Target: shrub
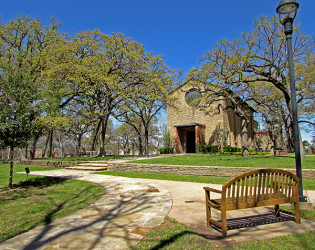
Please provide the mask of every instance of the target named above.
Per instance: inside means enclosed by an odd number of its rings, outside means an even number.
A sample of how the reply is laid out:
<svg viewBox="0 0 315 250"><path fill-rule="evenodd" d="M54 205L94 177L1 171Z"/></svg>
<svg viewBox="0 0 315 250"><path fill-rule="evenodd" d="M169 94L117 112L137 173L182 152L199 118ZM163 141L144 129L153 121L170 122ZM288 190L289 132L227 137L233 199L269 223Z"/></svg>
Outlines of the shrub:
<svg viewBox="0 0 315 250"><path fill-rule="evenodd" d="M174 152L174 147L167 147L165 148L160 148L159 150L160 154L173 154Z"/></svg>
<svg viewBox="0 0 315 250"><path fill-rule="evenodd" d="M242 152L242 148L238 147L224 146L223 151L226 152L232 153L235 152Z"/></svg>
<svg viewBox="0 0 315 250"><path fill-rule="evenodd" d="M205 150L205 145L198 145L198 152L203 153L207 152Z"/></svg>
<svg viewBox="0 0 315 250"><path fill-rule="evenodd" d="M199 152L201 152L205 154L208 153L212 154L213 153L217 153L218 151L218 146L216 145L201 145L197 146L199 147Z"/></svg>

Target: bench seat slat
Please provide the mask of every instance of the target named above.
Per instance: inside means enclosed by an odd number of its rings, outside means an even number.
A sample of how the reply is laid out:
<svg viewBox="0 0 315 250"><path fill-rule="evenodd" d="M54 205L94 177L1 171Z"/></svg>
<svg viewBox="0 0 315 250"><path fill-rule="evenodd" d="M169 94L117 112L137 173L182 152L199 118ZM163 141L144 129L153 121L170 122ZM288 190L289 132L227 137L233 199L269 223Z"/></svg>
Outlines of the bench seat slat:
<svg viewBox="0 0 315 250"><path fill-rule="evenodd" d="M229 203L225 205L224 204L224 209L227 211L231 210L244 209L248 208L261 207L274 205L280 203L278 204L282 204L295 202L299 201L297 200L299 199L293 200L290 198L284 198L280 199L273 199L257 201L238 202L236 203ZM211 206L211 207L221 211L222 206L221 199L214 199L209 201L209 206Z"/></svg>

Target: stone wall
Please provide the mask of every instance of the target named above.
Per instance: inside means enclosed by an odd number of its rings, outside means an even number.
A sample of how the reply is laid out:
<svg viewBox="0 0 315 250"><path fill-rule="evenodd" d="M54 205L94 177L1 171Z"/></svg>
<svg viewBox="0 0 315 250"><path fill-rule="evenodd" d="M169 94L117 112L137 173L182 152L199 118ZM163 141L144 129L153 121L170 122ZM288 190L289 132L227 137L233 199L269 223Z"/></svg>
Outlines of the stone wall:
<svg viewBox="0 0 315 250"><path fill-rule="evenodd" d="M225 167L203 166L194 166L172 165L146 164L126 163L108 163L108 170L118 171L135 172L158 173L170 174L185 175L203 176L224 177L234 177L240 174L254 169L255 168L232 167ZM303 179L315 179L315 170L311 169L303 169ZM291 172L295 174L295 169L284 169Z"/></svg>
<svg viewBox="0 0 315 250"><path fill-rule="evenodd" d="M79 162L71 161L56 161L38 160L23 160L18 164L29 165L38 166L53 167L57 167L55 168L61 167L59 168L66 167L70 167L75 165Z"/></svg>

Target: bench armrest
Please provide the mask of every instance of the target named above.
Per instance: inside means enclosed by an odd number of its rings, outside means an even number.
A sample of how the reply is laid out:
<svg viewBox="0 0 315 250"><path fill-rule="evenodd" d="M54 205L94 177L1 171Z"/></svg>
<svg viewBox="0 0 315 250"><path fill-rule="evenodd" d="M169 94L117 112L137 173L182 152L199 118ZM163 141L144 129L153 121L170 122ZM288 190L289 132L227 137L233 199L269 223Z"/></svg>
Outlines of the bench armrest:
<svg viewBox="0 0 315 250"><path fill-rule="evenodd" d="M210 191L218 193L223 193L221 192L223 191L212 188L208 187L204 187L202 188L206 191Z"/></svg>

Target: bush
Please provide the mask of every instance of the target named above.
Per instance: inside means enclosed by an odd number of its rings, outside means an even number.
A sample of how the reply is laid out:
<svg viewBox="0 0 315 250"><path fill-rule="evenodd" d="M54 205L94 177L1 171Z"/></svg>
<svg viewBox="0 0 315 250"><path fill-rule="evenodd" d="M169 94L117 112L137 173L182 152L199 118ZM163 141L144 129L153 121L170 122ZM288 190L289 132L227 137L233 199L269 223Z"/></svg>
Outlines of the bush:
<svg viewBox="0 0 315 250"><path fill-rule="evenodd" d="M235 152L242 152L242 148L238 147L224 146L223 151L224 152L234 153Z"/></svg>
<svg viewBox="0 0 315 250"><path fill-rule="evenodd" d="M198 146L199 148L199 152L201 152L205 154L208 153L212 154L213 153L218 153L218 146L216 145L200 145Z"/></svg>
<svg viewBox="0 0 315 250"><path fill-rule="evenodd" d="M174 147L167 147L165 148L160 148L159 150L160 154L173 154L174 152Z"/></svg>

